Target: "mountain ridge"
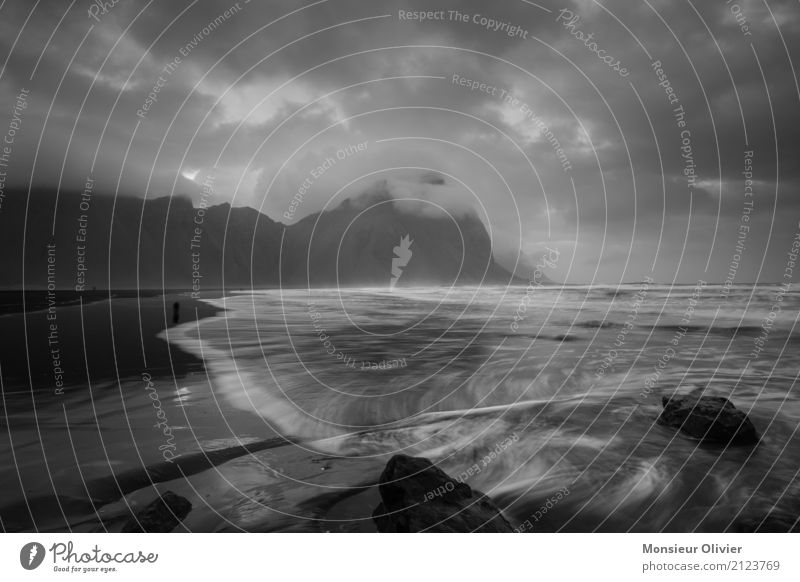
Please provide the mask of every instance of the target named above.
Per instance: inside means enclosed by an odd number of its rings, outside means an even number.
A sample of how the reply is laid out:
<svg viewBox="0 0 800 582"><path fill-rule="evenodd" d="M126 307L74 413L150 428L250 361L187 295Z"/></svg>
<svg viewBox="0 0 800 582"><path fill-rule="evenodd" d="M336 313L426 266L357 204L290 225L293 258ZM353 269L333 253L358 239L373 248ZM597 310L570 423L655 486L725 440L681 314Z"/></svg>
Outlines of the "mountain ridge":
<svg viewBox="0 0 800 582"><path fill-rule="evenodd" d="M26 192L8 192L0 219L0 244L5 251L0 257L0 268L4 274L3 289L22 288L24 272L26 289L54 287L72 290L158 288L201 290L278 287L388 286L392 280L394 250L405 235L411 240L409 261L395 283L400 286L429 284L444 285L517 283L521 282L494 260L490 238L480 219L473 212L454 215L420 213L404 206L378 187L374 192L346 200L328 211L313 213L288 226L251 207L234 207L227 202L205 207L195 207L187 196L150 198L114 197L93 194L88 204L82 204L81 192L61 192L55 221L52 191L34 190L28 202Z"/></svg>

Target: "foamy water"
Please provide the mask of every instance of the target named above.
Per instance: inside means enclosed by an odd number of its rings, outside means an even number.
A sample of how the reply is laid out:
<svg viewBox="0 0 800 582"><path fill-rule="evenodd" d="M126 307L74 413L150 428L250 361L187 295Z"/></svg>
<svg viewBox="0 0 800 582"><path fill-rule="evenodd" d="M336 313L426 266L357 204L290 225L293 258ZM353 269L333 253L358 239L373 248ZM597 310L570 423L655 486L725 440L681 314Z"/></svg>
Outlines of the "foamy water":
<svg viewBox="0 0 800 582"><path fill-rule="evenodd" d="M720 530L737 520L759 519L765 515L797 516L800 405L794 385L800 364L794 327L800 305L797 293L779 293L779 287L735 287L727 294L719 287L640 285L619 287L511 288L421 288L272 291L238 295L213 302L226 310L225 315L171 330L169 340L205 359L216 396L263 419L270 428L303 441L303 448L332 457L383 462L396 452L429 457L454 476L463 474L469 484L493 497L517 524L536 516L534 529ZM764 438L756 449L726 450L706 448L656 423L662 395L702 388L728 397L751 417ZM295 480L286 479L285 489L298 487ZM551 501L557 490L570 494Z"/></svg>

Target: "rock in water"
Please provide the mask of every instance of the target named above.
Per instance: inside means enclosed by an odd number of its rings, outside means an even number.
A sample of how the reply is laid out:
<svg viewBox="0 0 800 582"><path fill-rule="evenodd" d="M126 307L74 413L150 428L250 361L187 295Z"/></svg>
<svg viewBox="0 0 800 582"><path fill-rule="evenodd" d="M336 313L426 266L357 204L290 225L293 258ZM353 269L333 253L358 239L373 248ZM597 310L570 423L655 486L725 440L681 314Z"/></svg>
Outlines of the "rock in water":
<svg viewBox="0 0 800 582"><path fill-rule="evenodd" d="M170 491L167 491L148 505L133 518L129 519L122 528L121 532L166 533L171 531L191 512L192 506L188 500Z"/></svg>
<svg viewBox="0 0 800 582"><path fill-rule="evenodd" d="M754 426L746 414L736 408L728 399L718 396L708 396L694 393L689 395L662 396L662 402L664 409L659 418L660 423L680 430L684 433L705 443L740 446L758 444L759 436Z"/></svg>
<svg viewBox="0 0 800 582"><path fill-rule="evenodd" d="M800 517L796 518L788 515L782 515L775 513L760 517L743 518L735 522L728 530L741 533L796 533L800 532Z"/></svg>
<svg viewBox="0 0 800 582"><path fill-rule="evenodd" d="M473 490L467 485L451 478L425 458L396 455L390 459L380 477L379 490L382 500L373 513L373 520L381 533L433 532L513 532L512 528L492 501L482 493Z"/></svg>

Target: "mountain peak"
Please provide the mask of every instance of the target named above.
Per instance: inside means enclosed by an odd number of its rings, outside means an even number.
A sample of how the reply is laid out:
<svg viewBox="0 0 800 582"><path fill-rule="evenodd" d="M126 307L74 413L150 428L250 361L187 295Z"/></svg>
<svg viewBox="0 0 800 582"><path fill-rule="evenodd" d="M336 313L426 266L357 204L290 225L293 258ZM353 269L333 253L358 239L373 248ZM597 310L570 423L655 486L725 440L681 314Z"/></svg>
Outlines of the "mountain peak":
<svg viewBox="0 0 800 582"><path fill-rule="evenodd" d="M337 208L352 210L352 209L363 210L375 205L391 201L394 199L391 187L387 179L381 179L373 184L359 195L345 199Z"/></svg>
<svg viewBox="0 0 800 582"><path fill-rule="evenodd" d="M283 285L289 287L448 285L512 282L513 276L494 261L490 237L481 220L463 213L447 214L423 202L380 204L394 199L398 191L391 180L379 181L358 197L343 202L338 208L350 208L349 213L335 210L313 214L287 227L254 209L223 204L208 207L201 216L187 197L147 199L97 195L91 206L91 228L83 247L85 268L80 278L68 267L56 271L58 288L89 288L102 285L114 288L210 288ZM28 212L27 235L23 237L27 195L9 197L0 217L0 243L8 252L0 260L7 287L21 287L23 271L28 275L25 282L31 289L47 285L46 243L69 249L75 244L75 225L81 217L80 193L62 193L56 232L51 234L47 204L32 204ZM23 239L34 252L28 252L21 263Z"/></svg>
<svg viewBox="0 0 800 582"><path fill-rule="evenodd" d="M403 184L381 179L358 196L346 200L333 210L310 215L288 228L284 248L293 259L283 261L282 281L296 281L313 286L451 285L489 283L499 284L512 282L514 277L494 261L490 237L482 221L473 211L448 212L437 205L428 205L424 199L406 201L398 190ZM399 261L403 263L401 276L395 271Z"/></svg>

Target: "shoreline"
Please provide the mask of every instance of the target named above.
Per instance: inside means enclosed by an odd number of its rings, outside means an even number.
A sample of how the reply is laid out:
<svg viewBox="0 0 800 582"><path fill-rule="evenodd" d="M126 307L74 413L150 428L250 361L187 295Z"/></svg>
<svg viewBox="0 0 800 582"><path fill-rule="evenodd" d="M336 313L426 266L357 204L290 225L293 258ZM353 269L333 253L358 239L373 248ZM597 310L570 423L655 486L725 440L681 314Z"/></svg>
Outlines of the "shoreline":
<svg viewBox="0 0 800 582"><path fill-rule="evenodd" d="M417 394L387 395L377 374L355 376L354 394L330 398L325 388L310 389L307 378L286 356L289 346L282 336L285 322L304 318L304 291L287 295L289 313L281 313L278 296L258 297L250 315L250 294L237 300L169 294L141 299L122 298L83 306L83 331L80 306L57 309L62 343L71 343L82 359L81 337L98 334L110 361L89 364L96 385L71 384L56 398L45 389L12 397L7 421L14 447L0 452L0 462L17 468L19 480L4 483L0 519L8 531L123 531L127 521L164 494L181 498L192 508L175 531L375 531L374 513L382 499L379 478L396 452L425 458L441 467L452 481L464 482L489 497L519 531L626 531L633 529L724 531L740 509L745 519L777 527L800 514L793 500L783 498L782 489L792 482L796 456L784 457L784 449L797 451L798 402L788 397L796 365L781 368L765 394L756 375L742 377L734 361L723 367L710 393L727 397L749 416L762 437L757 447L726 450L698 445L692 438L658 422L664 406L655 398L680 387L677 374L661 376L661 388L642 398L637 385L651 371L646 362L635 365L640 340L647 337L656 358L670 342L684 310L680 302L662 319L642 317L640 333L628 336L629 352L618 360L632 379L624 385L613 378L597 386L561 371L578 360L567 349L551 368L554 376L520 393L518 389L558 347L542 341L510 383L484 390L526 346L527 336L509 345L515 351L487 367L467 359L456 376ZM331 437L298 421L284 424L283 411L271 403L269 379L259 354L271 357L270 365L290 397L311 415L359 430ZM701 311L682 339L686 362L700 345L723 347L729 340L729 317L717 324L725 333L704 333L715 311ZM577 336L567 348L595 342L608 346L619 330L588 319L576 330L571 312L554 322L551 333L571 330ZM454 381L472 377L481 365L474 392L461 393L424 416L427 393L440 397ZM327 370L327 360L312 335L296 345L309 362ZM433 354L402 371L421 379L441 363L441 355ZM376 298L362 308L380 322L393 299ZM594 317L616 298L601 290L585 317ZM499 321L478 347L492 349L505 333ZM706 380L714 351L687 383ZM182 349L201 338L210 345L183 359ZM628 305L620 302L608 320L621 325ZM727 485L748 500L738 504L721 496ZM181 301L180 330L171 322L172 302ZM475 307L484 311L503 293L500 288ZM46 313L10 316L22 321L46 320ZM26 352L18 341L0 359ZM442 313L450 322L461 308L457 303ZM674 499L694 501L673 515ZM569 487L567 500L553 498L559 487ZM380 396L372 410L360 396ZM262 326L257 333L242 320L253 318ZM424 501L438 501L439 482ZM226 380L227 358L239 356ZM422 328L413 336L422 342L431 336ZM515 445L498 451L497 445L509 437ZM427 304L421 304L409 316L427 313ZM736 376L740 382L733 390L727 380ZM391 344L370 340L377 350ZM713 500L713 514L700 504ZM141 352L148 367L138 369ZM224 314L204 325L203 318ZM465 331L475 328L465 317Z"/></svg>
<svg viewBox="0 0 800 582"><path fill-rule="evenodd" d="M13 312L2 315L6 343L0 359L4 389L8 396L21 389L28 393L32 390L37 396L37 405L47 403L46 393L48 388L55 399L63 398L63 393L89 385L99 385L148 372L154 375L180 377L205 369L203 360L159 336L174 327L220 315L225 311L205 301L224 297L220 291L203 293L200 299L193 299L188 292L155 293L135 296L99 297L87 303L67 304L26 312ZM176 301L180 303L180 319L176 324L173 320L173 305Z"/></svg>
<svg viewBox="0 0 800 582"><path fill-rule="evenodd" d="M54 293L59 298L53 305L57 308L63 308L79 306L82 301L83 306L111 300L130 299L147 299L168 296L184 296L188 294L193 301L198 301L220 298L226 295L223 289L213 289L205 293L203 298L197 299L191 298L192 291L188 289L107 289L77 292L71 289L56 289ZM48 309L47 289L0 289L0 316L26 314L31 315Z"/></svg>

